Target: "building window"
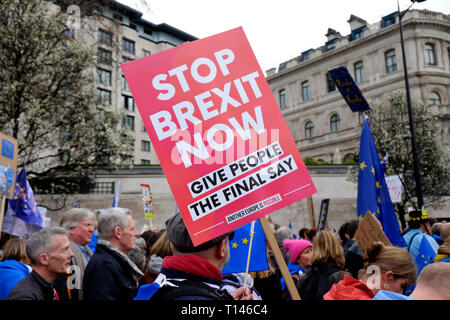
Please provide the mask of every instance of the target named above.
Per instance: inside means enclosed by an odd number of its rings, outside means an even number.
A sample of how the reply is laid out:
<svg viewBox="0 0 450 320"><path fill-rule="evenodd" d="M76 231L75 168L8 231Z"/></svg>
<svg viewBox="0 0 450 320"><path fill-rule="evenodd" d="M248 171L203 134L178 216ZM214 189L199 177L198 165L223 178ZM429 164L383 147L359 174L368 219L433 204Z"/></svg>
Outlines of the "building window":
<svg viewBox="0 0 450 320"><path fill-rule="evenodd" d="M131 40L124 38L123 37L122 44L122 50L129 53L134 54L135 54L135 42Z"/></svg>
<svg viewBox="0 0 450 320"><path fill-rule="evenodd" d="M313 50L314 49L310 49L301 53L300 62L302 62L309 59L310 58L310 54Z"/></svg>
<svg viewBox="0 0 450 320"><path fill-rule="evenodd" d="M97 62L101 64L110 65L112 65L112 53L109 51L99 48L97 52Z"/></svg>
<svg viewBox="0 0 450 320"><path fill-rule="evenodd" d="M356 83L360 83L364 81L363 72L363 62L361 61L359 61L354 64L355 74L355 79Z"/></svg>
<svg viewBox="0 0 450 320"><path fill-rule="evenodd" d="M99 43L104 44L102 45L112 46L112 33L105 31L100 29L98 33L98 39Z"/></svg>
<svg viewBox="0 0 450 320"><path fill-rule="evenodd" d="M429 96L428 103L430 105L440 105L441 103L441 98L440 96L437 92L433 91L432 91Z"/></svg>
<svg viewBox="0 0 450 320"><path fill-rule="evenodd" d="M365 27L360 27L360 28L353 30L352 29L350 41L358 40L358 39L362 38L364 33L363 32L363 28Z"/></svg>
<svg viewBox="0 0 450 320"><path fill-rule="evenodd" d="M145 57L151 55L151 52L147 50L143 49L142 50L142 57Z"/></svg>
<svg viewBox="0 0 450 320"><path fill-rule="evenodd" d="M129 111L135 112L135 106L134 99L131 97L126 95L122 95L122 104L123 108Z"/></svg>
<svg viewBox="0 0 450 320"><path fill-rule="evenodd" d="M339 38L336 38L326 42L325 45L324 50L325 52L333 49L336 47L336 43L338 39Z"/></svg>
<svg viewBox="0 0 450 320"><path fill-rule="evenodd" d="M392 13L392 14L382 17L381 23L381 27L384 28L391 25L395 24L396 19L395 17L396 13Z"/></svg>
<svg viewBox="0 0 450 320"><path fill-rule="evenodd" d="M385 53L386 71L388 73L394 72L397 71L396 57L395 50L391 49L393 50L390 50Z"/></svg>
<svg viewBox="0 0 450 320"><path fill-rule="evenodd" d="M313 121L308 121L305 125L305 138L312 138L314 133L314 126L312 122Z"/></svg>
<svg viewBox="0 0 450 320"><path fill-rule="evenodd" d="M333 132L337 132L339 130L340 124L340 119L338 115L336 114L334 114L330 119L330 131Z"/></svg>
<svg viewBox="0 0 450 320"><path fill-rule="evenodd" d="M286 91L287 90L283 89L279 91L279 103L280 109L285 109L287 107L286 102Z"/></svg>
<svg viewBox="0 0 450 320"><path fill-rule="evenodd" d="M335 88L335 83L332 78L329 72L326 74L327 86L328 92L330 92L335 91L336 87Z"/></svg>
<svg viewBox="0 0 450 320"><path fill-rule="evenodd" d="M130 92L130 88L129 88L128 84L124 75L122 75L122 79L121 86L122 90L129 92Z"/></svg>
<svg viewBox="0 0 450 320"><path fill-rule="evenodd" d="M105 105L110 105L111 103L111 91L99 88L97 89L98 93L98 98L97 102L100 104Z"/></svg>
<svg viewBox="0 0 450 320"><path fill-rule="evenodd" d="M101 69L97 69L98 78L100 83L104 85L110 86L111 84L111 72L106 70Z"/></svg>
<svg viewBox="0 0 450 320"><path fill-rule="evenodd" d="M150 152L150 145L151 147L150 141L141 140L141 151Z"/></svg>
<svg viewBox="0 0 450 320"><path fill-rule="evenodd" d="M144 165L150 165L150 160L145 159L141 159L141 164Z"/></svg>
<svg viewBox="0 0 450 320"><path fill-rule="evenodd" d="M133 131L135 130L134 116L127 115L122 118L122 125L123 127L128 126L132 132Z"/></svg>
<svg viewBox="0 0 450 320"><path fill-rule="evenodd" d="M147 132L144 122L142 120L141 131L142 132Z"/></svg>
<svg viewBox="0 0 450 320"><path fill-rule="evenodd" d="M126 63L134 60L134 59L127 57L123 56L122 59L122 63Z"/></svg>
<svg viewBox="0 0 450 320"><path fill-rule="evenodd" d="M425 55L426 63L429 65L436 65L436 62L434 45L429 43L426 43L425 46Z"/></svg>
<svg viewBox="0 0 450 320"><path fill-rule="evenodd" d="M308 81L306 81L301 84L302 89L302 97L303 101L306 101L310 99L309 87L309 83Z"/></svg>

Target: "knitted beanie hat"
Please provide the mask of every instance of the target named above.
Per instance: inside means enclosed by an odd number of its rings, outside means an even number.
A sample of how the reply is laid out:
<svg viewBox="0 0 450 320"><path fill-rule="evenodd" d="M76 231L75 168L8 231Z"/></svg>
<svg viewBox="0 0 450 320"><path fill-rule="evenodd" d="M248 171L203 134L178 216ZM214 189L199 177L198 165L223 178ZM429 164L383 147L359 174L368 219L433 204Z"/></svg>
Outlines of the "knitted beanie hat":
<svg viewBox="0 0 450 320"><path fill-rule="evenodd" d="M287 239L283 241L283 246L285 250L289 251L291 262L295 263L303 251L309 247L312 247L313 245L310 241L306 240L301 240L293 239L295 240Z"/></svg>

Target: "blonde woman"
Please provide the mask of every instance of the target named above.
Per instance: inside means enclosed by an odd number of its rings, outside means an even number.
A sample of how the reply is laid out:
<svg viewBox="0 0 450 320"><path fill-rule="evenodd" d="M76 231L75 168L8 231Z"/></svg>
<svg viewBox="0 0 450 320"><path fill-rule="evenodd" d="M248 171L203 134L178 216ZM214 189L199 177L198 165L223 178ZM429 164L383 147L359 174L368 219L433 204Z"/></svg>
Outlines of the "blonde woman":
<svg viewBox="0 0 450 320"><path fill-rule="evenodd" d="M302 300L323 300L323 295L329 291L333 284L337 283L343 279L345 275L351 276L350 274L344 270L345 261L343 249L339 241L333 233L326 231L321 231L315 236L311 259L311 268L300 277L297 284L297 288Z"/></svg>
<svg viewBox="0 0 450 320"><path fill-rule="evenodd" d="M323 296L325 300L371 300L379 290L384 290L400 294L402 294L406 286L415 284L417 272L416 267L409 253L404 249L392 246L386 246L380 242L375 242L368 250L364 260L364 267L359 273L359 280L346 276L338 283L332 286L331 290Z"/></svg>

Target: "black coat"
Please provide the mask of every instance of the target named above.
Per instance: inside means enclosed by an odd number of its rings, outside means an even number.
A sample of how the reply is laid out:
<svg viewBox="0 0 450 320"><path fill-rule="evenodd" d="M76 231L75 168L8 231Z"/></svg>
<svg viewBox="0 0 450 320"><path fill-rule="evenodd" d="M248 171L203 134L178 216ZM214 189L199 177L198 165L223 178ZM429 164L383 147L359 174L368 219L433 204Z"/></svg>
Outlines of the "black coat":
<svg viewBox="0 0 450 320"><path fill-rule="evenodd" d="M7 300L56 300L56 297L54 293L54 285L48 282L40 276L37 272L33 270L29 275L24 278L12 289L7 298ZM59 299L64 300L62 296L66 296L58 288L57 293Z"/></svg>
<svg viewBox="0 0 450 320"><path fill-rule="evenodd" d="M343 279L344 275L350 275L349 273L340 268L328 266L321 266L312 264L313 265L307 272L303 273L297 283L297 288L299 292L301 299L306 301L315 300L323 300L323 296L329 291L334 283L337 283Z"/></svg>
<svg viewBox="0 0 450 320"><path fill-rule="evenodd" d="M120 255L106 246L101 244L97 244L96 249L85 270L83 281L83 292L84 300L131 300L137 295L138 289L138 284L133 276L133 268Z"/></svg>

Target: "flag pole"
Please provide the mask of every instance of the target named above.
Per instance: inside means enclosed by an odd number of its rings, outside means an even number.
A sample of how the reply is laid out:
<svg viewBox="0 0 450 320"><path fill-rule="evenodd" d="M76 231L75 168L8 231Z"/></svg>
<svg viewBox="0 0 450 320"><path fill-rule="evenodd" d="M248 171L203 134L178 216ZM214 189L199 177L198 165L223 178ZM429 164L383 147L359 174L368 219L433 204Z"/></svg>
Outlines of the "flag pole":
<svg viewBox="0 0 450 320"><path fill-rule="evenodd" d="M247 261L245 274L244 281L244 287L247 287L247 280L248 272L249 268L250 260L251 253L253 240L254 234L254 228L256 220L254 220L253 222L252 220L250 231L250 243L248 251Z"/></svg>

